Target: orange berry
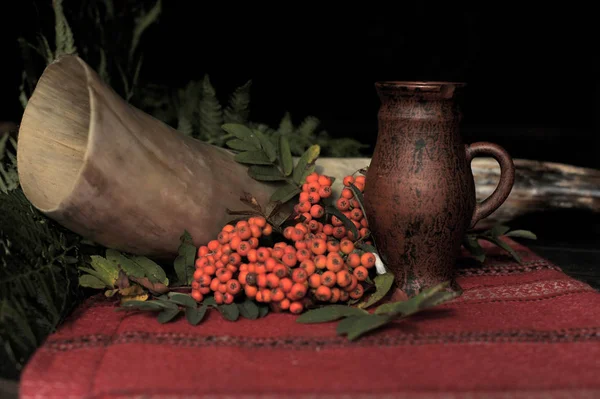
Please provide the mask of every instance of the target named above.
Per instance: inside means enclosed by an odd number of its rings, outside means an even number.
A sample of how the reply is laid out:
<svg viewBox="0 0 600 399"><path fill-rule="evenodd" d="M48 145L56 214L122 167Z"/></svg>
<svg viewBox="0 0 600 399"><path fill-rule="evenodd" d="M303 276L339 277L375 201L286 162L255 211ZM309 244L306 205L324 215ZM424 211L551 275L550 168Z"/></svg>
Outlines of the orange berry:
<svg viewBox="0 0 600 399"><path fill-rule="evenodd" d="M302 299L306 294L307 289L305 285L301 283L294 283L290 291L290 296L295 299L298 300L298 299Z"/></svg>
<svg viewBox="0 0 600 399"><path fill-rule="evenodd" d="M332 192L331 187L329 186L321 186L321 187L318 192L319 196L322 198L328 198L331 196Z"/></svg>
<svg viewBox="0 0 600 399"><path fill-rule="evenodd" d="M358 284L357 284L355 288L351 291L349 292L349 296L354 299L358 299L362 297L364 293L364 289L362 285Z"/></svg>
<svg viewBox="0 0 600 399"><path fill-rule="evenodd" d="M285 294L281 288L277 287L276 287L271 290L271 300L274 302L279 302L285 299Z"/></svg>
<svg viewBox="0 0 600 399"><path fill-rule="evenodd" d="M341 290L340 292L339 288L335 287L336 288L331 288L331 293L332 293L330 301L331 303L335 303L339 301L341 294Z"/></svg>
<svg viewBox="0 0 600 399"><path fill-rule="evenodd" d="M363 266L358 266L353 270L353 274L357 279L358 281L362 281L366 280L368 276L368 272L366 268Z"/></svg>
<svg viewBox="0 0 600 399"><path fill-rule="evenodd" d="M342 269L344 265L344 262L342 258L336 253L330 253L327 258L327 268L328 270L336 273Z"/></svg>
<svg viewBox="0 0 600 399"><path fill-rule="evenodd" d="M218 234L217 239L220 244L225 244L229 242L230 238L231 238L229 233L227 232L223 232L223 231Z"/></svg>
<svg viewBox="0 0 600 399"><path fill-rule="evenodd" d="M363 192L365 187L365 184L359 183L360 182L355 182L355 186L357 187L360 192Z"/></svg>
<svg viewBox="0 0 600 399"><path fill-rule="evenodd" d="M316 204L320 202L321 198L318 192L313 192L309 194L309 201L307 201L311 204Z"/></svg>
<svg viewBox="0 0 600 399"><path fill-rule="evenodd" d="M220 284L221 284L218 278L213 278L210 283L209 287L211 290L212 291L217 292Z"/></svg>
<svg viewBox="0 0 600 399"><path fill-rule="evenodd" d="M321 284L329 287L333 287L336 284L337 280L336 275L334 272L330 271L325 271L321 276Z"/></svg>
<svg viewBox="0 0 600 399"><path fill-rule="evenodd" d="M316 182L318 181L319 177L319 176L317 172L313 172L307 176L305 180L306 180L307 183Z"/></svg>
<svg viewBox="0 0 600 399"><path fill-rule="evenodd" d="M251 226L247 223L239 227L237 227L237 232L239 237L243 240L248 240L252 235Z"/></svg>
<svg viewBox="0 0 600 399"><path fill-rule="evenodd" d="M338 286L343 287L341 288L346 287L351 284L352 280L352 276L349 271L345 270L340 270L336 275L336 279Z"/></svg>
<svg viewBox="0 0 600 399"><path fill-rule="evenodd" d="M346 228L343 226L338 226L334 228L333 235L335 238L340 239L346 236Z"/></svg>
<svg viewBox="0 0 600 399"><path fill-rule="evenodd" d="M198 250L197 255L198 257L202 257L208 254L210 251L207 246L200 246Z"/></svg>
<svg viewBox="0 0 600 399"><path fill-rule="evenodd" d="M297 250L305 249L309 246L308 245L306 240L299 240L301 241L296 241L294 245Z"/></svg>
<svg viewBox="0 0 600 399"><path fill-rule="evenodd" d="M353 275L351 275L351 283L345 287L343 287L343 290L347 292L350 292L355 289L355 288L358 284L358 282L357 278Z"/></svg>
<svg viewBox="0 0 600 399"><path fill-rule="evenodd" d="M219 248L221 244L216 240L210 240L207 246L209 250L214 252L215 251Z"/></svg>
<svg viewBox="0 0 600 399"><path fill-rule="evenodd" d="M297 258L295 254L296 253L286 253L282 258L282 263L287 266L289 267L293 267L295 266L297 262Z"/></svg>
<svg viewBox="0 0 600 399"><path fill-rule="evenodd" d="M350 253L352 254L349 254L346 260L347 264L352 267L355 268L361 265L361 259L359 254L355 253Z"/></svg>
<svg viewBox="0 0 600 399"><path fill-rule="evenodd" d="M309 192L307 191L302 191L299 196L299 202L305 202L309 200Z"/></svg>
<svg viewBox="0 0 600 399"><path fill-rule="evenodd" d="M238 253L233 253L229 255L228 259L228 263L235 265L237 265L241 264L241 255Z"/></svg>
<svg viewBox="0 0 600 399"><path fill-rule="evenodd" d="M355 178L355 182L359 184L366 184L366 177L364 175L360 175Z"/></svg>
<svg viewBox="0 0 600 399"><path fill-rule="evenodd" d="M259 242L258 238L254 237L252 237L248 239L248 243L250 244L252 249L256 249L258 247L259 243Z"/></svg>
<svg viewBox="0 0 600 399"><path fill-rule="evenodd" d="M286 310L289 309L290 305L290 300L286 298L284 298L284 299L280 301L279 305L282 310Z"/></svg>
<svg viewBox="0 0 600 399"><path fill-rule="evenodd" d="M254 286L246 285L244 288L244 292L246 296L247 297L251 299L255 298L256 294L257 296L258 289Z"/></svg>
<svg viewBox="0 0 600 399"><path fill-rule="evenodd" d="M310 202L310 198L309 196L309 201L304 201L299 203L298 205L298 209L300 213L308 212L312 206Z"/></svg>
<svg viewBox="0 0 600 399"><path fill-rule="evenodd" d="M308 190L309 194L312 193L318 193L319 190L321 186L317 181L312 182L308 183Z"/></svg>
<svg viewBox="0 0 600 399"><path fill-rule="evenodd" d="M291 226L289 226L284 229L283 234L286 239L291 239L292 237L293 231L294 233L295 228Z"/></svg>
<svg viewBox="0 0 600 399"><path fill-rule="evenodd" d="M282 278L287 276L288 274L288 268L284 265L280 263L277 263L273 269L273 273L278 277L281 279Z"/></svg>
<svg viewBox="0 0 600 399"><path fill-rule="evenodd" d="M308 280L308 275L305 269L301 268L296 268L292 273L292 280L296 283L303 283Z"/></svg>
<svg viewBox="0 0 600 399"><path fill-rule="evenodd" d="M352 250L353 252L355 248L353 242L347 239L342 239L340 243L340 249L343 253L348 254L352 253Z"/></svg>
<svg viewBox="0 0 600 399"><path fill-rule="evenodd" d="M201 294L206 295L210 293L211 291L212 290L208 287L200 287L198 290Z"/></svg>
<svg viewBox="0 0 600 399"><path fill-rule="evenodd" d="M200 268L199 268L194 271L193 278L194 280L198 281L204 273L204 270Z"/></svg>
<svg viewBox="0 0 600 399"><path fill-rule="evenodd" d="M331 220L331 224L335 227L344 225L343 224L343 223L340 219L335 216L332 216ZM332 233L333 235L333 232Z"/></svg>
<svg viewBox="0 0 600 399"><path fill-rule="evenodd" d="M368 269L373 267L376 263L376 259L374 254L369 252L365 252L361 257L361 265Z"/></svg>
<svg viewBox="0 0 600 399"><path fill-rule="evenodd" d="M235 227L234 226L230 224L226 224L221 230L229 233L233 233L235 229Z"/></svg>
<svg viewBox="0 0 600 399"><path fill-rule="evenodd" d="M310 248L313 253L317 255L323 255L327 250L327 243L322 239L313 239L311 242Z"/></svg>
<svg viewBox="0 0 600 399"><path fill-rule="evenodd" d="M354 195L352 191L348 188L344 188L341 193L341 196L349 200L349 199L353 198Z"/></svg>
<svg viewBox="0 0 600 399"><path fill-rule="evenodd" d="M330 253L337 253L340 249L340 245L338 241L332 240L328 240L327 243L327 251Z"/></svg>
<svg viewBox="0 0 600 399"><path fill-rule="evenodd" d="M306 260L311 258L311 253L308 249L304 248L303 249L299 249L296 254L296 255L298 262L302 262Z"/></svg>
<svg viewBox="0 0 600 399"><path fill-rule="evenodd" d="M252 249L250 243L247 241L241 241L237 247L237 250L236 250L239 255L244 256L248 255L249 251Z"/></svg>
<svg viewBox="0 0 600 399"><path fill-rule="evenodd" d="M332 295L331 289L325 285L321 285L316 289L315 294L316 298L321 301L328 301L331 299Z"/></svg>
<svg viewBox="0 0 600 399"><path fill-rule="evenodd" d="M241 286L239 281L235 279L232 279L227 282L227 292L231 294L231 295L235 295L239 293L241 289Z"/></svg>
<svg viewBox="0 0 600 399"><path fill-rule="evenodd" d="M255 272L258 274L265 274L266 272L266 266L264 264L258 263L257 263L255 267Z"/></svg>
<svg viewBox="0 0 600 399"><path fill-rule="evenodd" d="M260 290L260 292L262 295L262 301L266 303L267 303L271 302L272 298L270 289L264 289Z"/></svg>
<svg viewBox="0 0 600 399"><path fill-rule="evenodd" d="M327 236L323 231L316 233L314 238L317 239L321 239L325 241L326 241L328 237Z"/></svg>
<svg viewBox="0 0 600 399"><path fill-rule="evenodd" d="M303 222L308 222L312 220L312 216L311 216L310 212L306 212L302 213L301 217L303 217ZM297 217L296 219L298 219Z"/></svg>
<svg viewBox="0 0 600 399"><path fill-rule="evenodd" d="M320 205L316 204L311 207L310 212L311 216L315 218L321 218L324 214L325 213L324 208Z"/></svg>
<svg viewBox="0 0 600 399"><path fill-rule="evenodd" d="M351 175L349 175L344 177L343 182L344 186L349 186L354 183L355 180L353 176Z"/></svg>
<svg viewBox="0 0 600 399"><path fill-rule="evenodd" d="M267 272L273 272L275 268L275 267L278 263L277 260L271 257L268 258L266 259L265 264ZM270 254L268 255L270 256Z"/></svg>
<svg viewBox="0 0 600 399"><path fill-rule="evenodd" d="M224 293L223 294L227 292L227 285L224 283L219 283L218 290L217 288L218 292Z"/></svg>
<svg viewBox="0 0 600 399"><path fill-rule="evenodd" d="M323 233L328 236L331 236L333 233L333 226L330 224L325 224L323 227Z"/></svg>
<svg viewBox="0 0 600 399"><path fill-rule="evenodd" d="M257 250L253 248L251 248L248 252L246 256L251 263L256 263L258 260L257 254Z"/></svg>
<svg viewBox="0 0 600 399"><path fill-rule="evenodd" d="M294 241L296 242L304 239L305 233L300 229L295 228L292 233L291 237L292 241Z"/></svg>
<svg viewBox="0 0 600 399"><path fill-rule="evenodd" d="M256 277L256 285L261 288L263 288L267 287L268 283L266 274L257 274Z"/></svg>
<svg viewBox="0 0 600 399"><path fill-rule="evenodd" d="M284 254L286 254L290 253L295 255L296 254L296 250L293 246L289 245L286 245L285 249L284 247Z"/></svg>
<svg viewBox="0 0 600 399"><path fill-rule="evenodd" d="M313 260L317 269L325 269L327 265L327 257L324 255L317 255Z"/></svg>
<svg viewBox="0 0 600 399"><path fill-rule="evenodd" d="M294 283L293 282L290 278L286 277L285 278L281 278L279 282L279 287L286 293L290 292L292 289Z"/></svg>
<svg viewBox="0 0 600 399"><path fill-rule="evenodd" d="M223 301L225 304L229 304L233 303L234 299L234 296L228 292L227 292L223 294Z"/></svg>
<svg viewBox="0 0 600 399"><path fill-rule="evenodd" d="M279 286L280 278L276 275L274 273L270 273L266 275L267 282L267 286L271 288L274 288Z"/></svg>
<svg viewBox="0 0 600 399"><path fill-rule="evenodd" d="M263 302L263 292L262 290L258 290L256 294L255 300L258 302Z"/></svg>
<svg viewBox="0 0 600 399"><path fill-rule="evenodd" d="M321 284L321 275L317 274L313 274L309 276L308 282L310 287L312 288L316 288L320 286Z"/></svg>
<svg viewBox="0 0 600 399"><path fill-rule="evenodd" d="M349 296L348 292L341 290L340 291L340 296L339 301L344 302L348 301L349 297Z"/></svg>
<svg viewBox="0 0 600 399"><path fill-rule="evenodd" d="M317 231L319 227L319 222L315 220L311 220L308 224L309 228L311 232Z"/></svg>
<svg viewBox="0 0 600 399"><path fill-rule="evenodd" d="M350 208L350 204L348 200L348 199L342 197L337 200L335 205L337 209L341 211L345 211L349 209Z"/></svg>
<svg viewBox="0 0 600 399"><path fill-rule="evenodd" d="M350 207L353 208L360 208L360 205L357 199L356 198L352 198L351 200L350 198Z"/></svg>
<svg viewBox="0 0 600 399"><path fill-rule="evenodd" d="M198 290L200 287L200 283L197 281L192 281L191 286L193 290Z"/></svg>
<svg viewBox="0 0 600 399"><path fill-rule="evenodd" d="M270 224L266 224L263 228L262 231L262 235L265 236L270 236L272 233L272 226Z"/></svg>
<svg viewBox="0 0 600 399"><path fill-rule="evenodd" d="M209 264L208 258L204 256L201 257L196 259L195 264L195 266L198 270L198 268L202 268L207 265Z"/></svg>
<svg viewBox="0 0 600 399"><path fill-rule="evenodd" d="M214 299L217 304L223 304L223 295L222 293L217 291L214 295Z"/></svg>
<svg viewBox="0 0 600 399"><path fill-rule="evenodd" d="M268 249L264 247L260 248L259 248L256 253L257 260L260 262L264 262L268 259L270 258L270 253Z"/></svg>
<svg viewBox="0 0 600 399"><path fill-rule="evenodd" d="M369 227L368 221L366 217L362 219L361 220L360 222L362 227L367 228Z"/></svg>
<svg viewBox="0 0 600 399"><path fill-rule="evenodd" d="M318 177L318 183L322 186L331 186L332 182L330 178L328 176L322 175Z"/></svg>
<svg viewBox="0 0 600 399"><path fill-rule="evenodd" d="M252 237L260 238L262 235L262 229L258 226L255 224L254 224L250 226L250 229Z"/></svg>
<svg viewBox="0 0 600 399"><path fill-rule="evenodd" d="M316 270L316 267L313 261L309 259L303 260L299 267L305 269L308 276L312 275Z"/></svg>
<svg viewBox="0 0 600 399"><path fill-rule="evenodd" d="M246 285L247 283L246 279L248 272L246 271L241 271L238 276L238 280L242 285Z"/></svg>
<svg viewBox="0 0 600 399"><path fill-rule="evenodd" d="M200 285L205 286L209 286L212 280L211 276L204 274L197 280Z"/></svg>
<svg viewBox="0 0 600 399"><path fill-rule="evenodd" d="M295 301L290 304L289 309L290 313L295 314L299 314L303 312L304 307L302 303L298 301Z"/></svg>
<svg viewBox="0 0 600 399"><path fill-rule="evenodd" d="M236 250L239 248L239 245L242 241L242 239L238 236L237 235L232 237L229 244L230 244L231 249Z"/></svg>
<svg viewBox="0 0 600 399"><path fill-rule="evenodd" d="M262 216L256 216L255 219L255 223L259 228L263 228L267 224L266 219Z"/></svg>
<svg viewBox="0 0 600 399"><path fill-rule="evenodd" d="M355 220L356 221L360 221L363 217L363 213L361 209L360 208L356 208L351 211L351 219Z"/></svg>
<svg viewBox="0 0 600 399"><path fill-rule="evenodd" d="M284 254L284 249L280 248L276 248L272 251L271 255L273 259L274 258L280 260Z"/></svg>

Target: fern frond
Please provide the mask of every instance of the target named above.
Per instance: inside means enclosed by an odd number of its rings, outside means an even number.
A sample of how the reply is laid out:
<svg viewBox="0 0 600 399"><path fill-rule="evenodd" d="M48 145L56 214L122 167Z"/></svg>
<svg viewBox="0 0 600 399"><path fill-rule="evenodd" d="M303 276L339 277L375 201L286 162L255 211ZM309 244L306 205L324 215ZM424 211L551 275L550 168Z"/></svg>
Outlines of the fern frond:
<svg viewBox="0 0 600 399"><path fill-rule="evenodd" d="M0 339L3 344L0 348L0 375L5 378L18 376L23 366L38 344L57 327L79 301L81 294L77 283L78 273L76 264L83 261L78 245L79 237L48 219L32 207L19 187L5 194L0 193L0 248L0 288Z"/></svg>
<svg viewBox="0 0 600 399"><path fill-rule="evenodd" d="M57 58L65 54L76 54L77 50L75 44L73 33L64 13L62 5L63 0L53 0L53 7L55 14L55 33L56 31L55 44L56 47L55 56Z"/></svg>
<svg viewBox="0 0 600 399"><path fill-rule="evenodd" d="M248 121L250 98L250 90L252 81L250 80L242 86L236 89L230 98L229 104L224 111L224 119L225 123L235 123L244 124Z"/></svg>
<svg viewBox="0 0 600 399"><path fill-rule="evenodd" d="M131 44L129 52L129 60L131 64L136 50L138 46L142 35L147 29L151 25L158 19L162 11L162 0L157 0L157 1L150 11L141 13L142 14L135 18L133 35Z"/></svg>
<svg viewBox="0 0 600 399"><path fill-rule="evenodd" d="M292 134L294 130L294 127L292 121L291 116L289 112L286 112L280 123L278 130L278 134L279 133L283 135L288 136Z"/></svg>
<svg viewBox="0 0 600 399"><path fill-rule="evenodd" d="M216 96L215 90L210 81L208 73L204 78L202 86L202 95L199 106L199 139L208 143L220 146L224 145L225 135L221 127L223 123L223 115L222 108Z"/></svg>
<svg viewBox="0 0 600 399"><path fill-rule="evenodd" d="M11 138L9 134L0 132L0 191L5 193L18 187L19 183L18 173L16 168L17 164L15 155L16 153L17 144L15 140Z"/></svg>

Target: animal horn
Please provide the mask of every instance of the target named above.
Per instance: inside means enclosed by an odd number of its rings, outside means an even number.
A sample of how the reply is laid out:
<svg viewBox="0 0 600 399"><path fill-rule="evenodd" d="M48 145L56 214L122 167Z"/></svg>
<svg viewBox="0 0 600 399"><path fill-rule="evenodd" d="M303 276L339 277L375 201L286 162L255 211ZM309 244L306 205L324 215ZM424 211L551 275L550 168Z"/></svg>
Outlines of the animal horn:
<svg viewBox="0 0 600 399"><path fill-rule="evenodd" d="M230 219L225 208L238 209L245 206L239 200L244 191L253 194L261 204L266 204L276 186L248 178L246 167L236 162L231 152L189 137L127 103L100 79L94 70L77 56L64 56L48 66L40 78L24 112L19 131L17 160L20 183L27 198L40 211L69 229L99 244L127 252L160 258L176 255L181 236L185 229L193 236L195 246L212 240Z"/></svg>

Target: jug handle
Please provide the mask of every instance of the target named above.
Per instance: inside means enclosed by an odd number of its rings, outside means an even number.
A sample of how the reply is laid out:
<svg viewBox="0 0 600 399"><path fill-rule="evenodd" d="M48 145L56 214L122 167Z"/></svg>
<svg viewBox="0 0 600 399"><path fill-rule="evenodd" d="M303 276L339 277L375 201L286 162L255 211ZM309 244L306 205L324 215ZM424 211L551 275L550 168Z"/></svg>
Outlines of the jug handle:
<svg viewBox="0 0 600 399"><path fill-rule="evenodd" d="M510 194L514 183L515 175L515 169L513 161L511 157L504 148L496 144L487 142L477 142L466 146L466 155L469 165L474 157L487 155L492 157L499 163L501 171L500 180L494 192L486 199L476 205L470 224L470 228L474 227L478 221L488 216L501 206Z"/></svg>

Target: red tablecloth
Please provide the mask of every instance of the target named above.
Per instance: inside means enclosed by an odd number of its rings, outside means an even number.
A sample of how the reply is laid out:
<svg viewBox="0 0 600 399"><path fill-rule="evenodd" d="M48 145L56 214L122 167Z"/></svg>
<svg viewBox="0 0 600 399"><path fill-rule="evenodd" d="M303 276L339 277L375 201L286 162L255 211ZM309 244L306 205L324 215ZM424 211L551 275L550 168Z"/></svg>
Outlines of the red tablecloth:
<svg viewBox="0 0 600 399"><path fill-rule="evenodd" d="M461 259L458 280L466 292L454 301L353 342L335 335L335 323L304 325L295 323L295 315L271 314L260 320L225 321L214 311L199 327L190 326L185 319L161 325L149 314L116 312L111 304L100 296L91 298L33 355L22 376L21 393L22 398L77 398L138 397L151 398L216 397L269 397L454 398L458 397L531 398L600 397L600 294L587 285L567 276L557 267L522 246L510 241L523 258L524 264L520 266L494 248L483 267Z"/></svg>

